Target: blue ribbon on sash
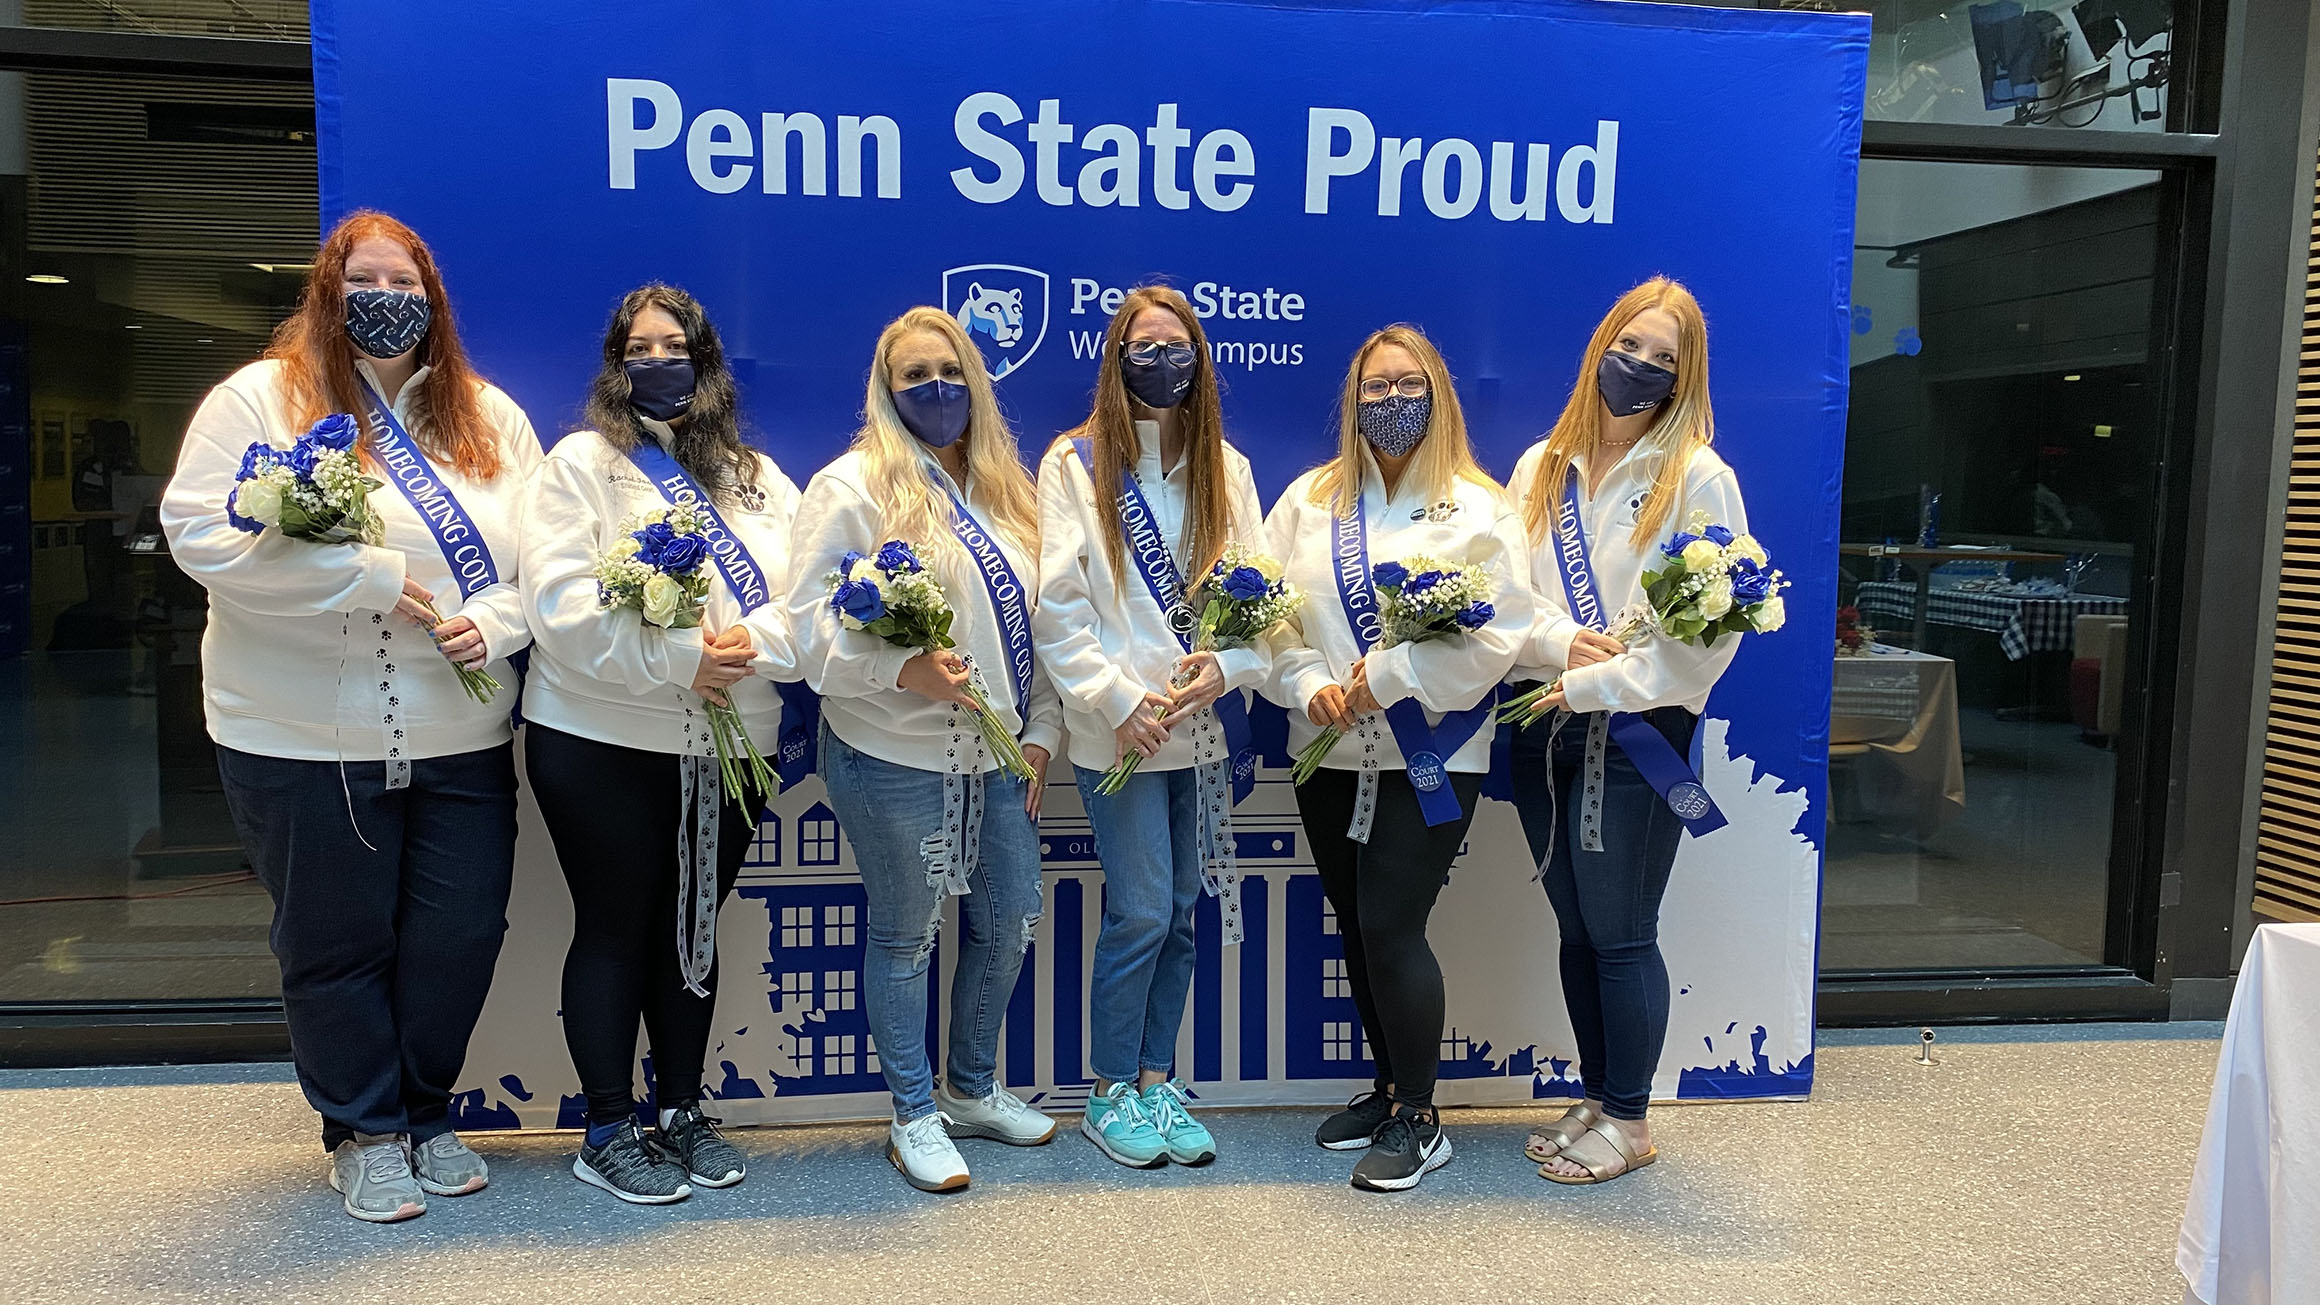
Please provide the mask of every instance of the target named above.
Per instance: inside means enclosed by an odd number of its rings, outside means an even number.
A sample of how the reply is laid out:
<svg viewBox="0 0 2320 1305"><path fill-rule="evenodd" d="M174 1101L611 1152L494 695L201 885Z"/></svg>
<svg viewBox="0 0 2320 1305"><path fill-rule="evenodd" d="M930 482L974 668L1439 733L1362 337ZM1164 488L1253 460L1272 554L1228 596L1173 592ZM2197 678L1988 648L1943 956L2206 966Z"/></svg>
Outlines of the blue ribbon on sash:
<svg viewBox="0 0 2320 1305"><path fill-rule="evenodd" d="M710 556L745 613L753 613L771 600L770 578L689 473L655 441L646 438L629 451L629 458L672 504L692 505L703 517L703 536ZM783 705L778 745L772 759L783 790L812 773L820 712L818 696L799 682L777 682L774 686Z"/></svg>
<svg viewBox="0 0 2320 1305"><path fill-rule="evenodd" d="M499 582L500 576L486 537L420 446L366 379L362 387L372 421L373 451L391 483L403 494L432 534L464 600ZM529 646L504 658L519 677L510 715L520 726L521 683L529 661Z"/></svg>
<svg viewBox="0 0 2320 1305"><path fill-rule="evenodd" d="M1131 551L1131 564L1151 595L1183 650L1188 654L1194 651L1193 635L1198 617L1183 605L1187 581L1159 531L1153 511L1131 475L1123 474L1116 504ZM1235 804L1245 799L1254 787L1256 762L1245 700L1237 689L1219 696L1213 707L1231 757L1232 798ZM1094 462L1090 439L1083 437L1071 441L1092 481Z"/></svg>
<svg viewBox="0 0 2320 1305"><path fill-rule="evenodd" d="M1029 595L995 539L972 514L963 498L944 480L954 511L953 530L967 550L984 582L1005 645L1019 719L1027 723L1029 694L1035 659Z"/></svg>
<svg viewBox="0 0 2320 1305"><path fill-rule="evenodd" d="M1499 697L1495 690L1473 707L1444 715L1439 724L1429 724L1424 707L1415 698L1406 698L1385 708L1384 713L1402 755L1427 824L1434 827L1457 820L1463 809L1447 780L1446 763L1490 719ZM1364 512L1358 502L1350 515L1336 519L1332 563L1340 604L1362 655L1367 656L1382 634L1382 624L1373 586Z"/></svg>
<svg viewBox="0 0 2320 1305"><path fill-rule="evenodd" d="M1651 723L1636 713L1613 713L1608 724L1609 733L1642 777L1656 790L1696 838L1724 827L1728 822L1688 762ZM1596 582L1579 502L1579 473L1576 467L1570 469L1556 521L1557 569L1575 619L1592 630L1603 632L1609 623Z"/></svg>

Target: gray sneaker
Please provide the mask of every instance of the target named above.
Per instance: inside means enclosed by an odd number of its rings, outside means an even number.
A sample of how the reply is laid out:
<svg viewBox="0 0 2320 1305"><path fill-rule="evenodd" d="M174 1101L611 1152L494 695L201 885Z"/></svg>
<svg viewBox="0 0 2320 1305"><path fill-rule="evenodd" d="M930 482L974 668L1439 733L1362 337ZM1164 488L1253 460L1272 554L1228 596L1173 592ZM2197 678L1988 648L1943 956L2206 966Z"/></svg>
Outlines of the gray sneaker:
<svg viewBox="0 0 2320 1305"><path fill-rule="evenodd" d="M345 1213L359 1220L376 1223L396 1222L423 1214L427 1209L425 1197L411 1164L407 1141L403 1136L357 1134L334 1149L329 1184L344 1197Z"/></svg>
<svg viewBox="0 0 2320 1305"><path fill-rule="evenodd" d="M483 1159L464 1144L454 1133L445 1132L415 1145L413 1149L414 1168L419 1184L427 1193L443 1196L460 1196L480 1190L488 1184L488 1167Z"/></svg>
<svg viewBox="0 0 2320 1305"><path fill-rule="evenodd" d="M668 1159L646 1136L633 1119L623 1121L617 1133L601 1147L590 1147L585 1140L573 1163L575 1178L600 1188L629 1203L653 1205L668 1204L686 1199L692 1192L685 1167Z"/></svg>
<svg viewBox="0 0 2320 1305"><path fill-rule="evenodd" d="M710 1188L724 1188L741 1182L746 1175L746 1160L742 1153L721 1135L718 1128L720 1121L706 1116L697 1102L674 1111L669 1123L657 1129L652 1138L663 1154L684 1167L693 1183Z"/></svg>

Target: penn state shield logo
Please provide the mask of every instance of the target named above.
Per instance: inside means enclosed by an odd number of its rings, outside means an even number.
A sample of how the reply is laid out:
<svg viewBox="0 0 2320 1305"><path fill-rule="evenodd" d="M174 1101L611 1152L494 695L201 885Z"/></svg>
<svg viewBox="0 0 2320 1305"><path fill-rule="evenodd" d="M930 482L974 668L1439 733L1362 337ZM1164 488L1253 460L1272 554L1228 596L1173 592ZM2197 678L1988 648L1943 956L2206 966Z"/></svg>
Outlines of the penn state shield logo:
<svg viewBox="0 0 2320 1305"><path fill-rule="evenodd" d="M952 268L943 272L942 303L980 348L994 380L1003 379L1026 363L1043 341L1049 318L1049 278L1045 272L1013 265L987 264Z"/></svg>

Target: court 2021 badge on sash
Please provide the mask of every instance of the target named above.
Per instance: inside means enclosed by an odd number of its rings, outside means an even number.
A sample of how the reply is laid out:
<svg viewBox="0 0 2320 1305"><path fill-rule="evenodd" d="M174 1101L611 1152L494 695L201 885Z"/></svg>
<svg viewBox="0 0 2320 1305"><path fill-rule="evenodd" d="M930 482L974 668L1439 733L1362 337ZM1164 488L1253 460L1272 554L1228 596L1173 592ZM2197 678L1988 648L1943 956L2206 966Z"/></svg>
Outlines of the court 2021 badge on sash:
<svg viewBox="0 0 2320 1305"><path fill-rule="evenodd" d="M984 264L950 268L943 273L942 303L980 347L994 381L1005 378L1026 363L1043 342L1049 319L1049 277L1045 272L1008 264Z"/></svg>

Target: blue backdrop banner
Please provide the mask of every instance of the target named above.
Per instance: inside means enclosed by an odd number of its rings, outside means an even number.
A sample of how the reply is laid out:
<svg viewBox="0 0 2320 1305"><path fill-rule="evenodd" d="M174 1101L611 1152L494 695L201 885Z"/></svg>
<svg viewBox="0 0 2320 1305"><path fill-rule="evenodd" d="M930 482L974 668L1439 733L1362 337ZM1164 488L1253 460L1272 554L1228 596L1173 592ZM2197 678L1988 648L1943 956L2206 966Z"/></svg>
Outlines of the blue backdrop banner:
<svg viewBox="0 0 2320 1305"><path fill-rule="evenodd" d="M1713 700L1696 759L1732 826L1684 848L1663 929L1677 989L1664 1095L1793 1095L1807 1088L1854 198L1868 18L1569 0L1022 0L844 4L566 1L552 12L506 0L417 0L391 6L314 2L324 221L363 206L395 213L432 243L475 359L551 439L574 422L612 304L637 283L665 279L699 295L725 334L755 437L800 485L851 436L876 331L907 306L936 302L972 331L1032 452L1084 415L1107 315L1128 287L1165 277L1203 314L1233 438L1269 497L1333 448L1336 393L1353 347L1380 324L1416 322L1445 350L1486 465L1502 477L1556 416L1596 320L1618 294L1655 272L1688 282L1710 316L1718 444L1747 491L1755 531L1795 582L1786 633L1751 641ZM877 1114L884 1108L858 1004L860 886L812 781L778 803L727 922L720 1051L728 1118ZM1184 1062L1212 1099L1322 1099L1369 1073L1333 936L1281 771L1269 771L1243 831L1250 941L1220 950L1206 932ZM1552 923L1507 808L1488 803L1435 923L1453 1000L1444 1069L1475 1101L1554 1096L1568 1085L1569 1035L1555 990ZM552 1122L569 1087L551 989L566 908L529 812L525 871L499 990L472 1058L471 1121ZM1099 882L1076 805L1048 819L1050 901L1002 1055L1006 1081L1063 1100L1084 1089L1078 1002Z"/></svg>

